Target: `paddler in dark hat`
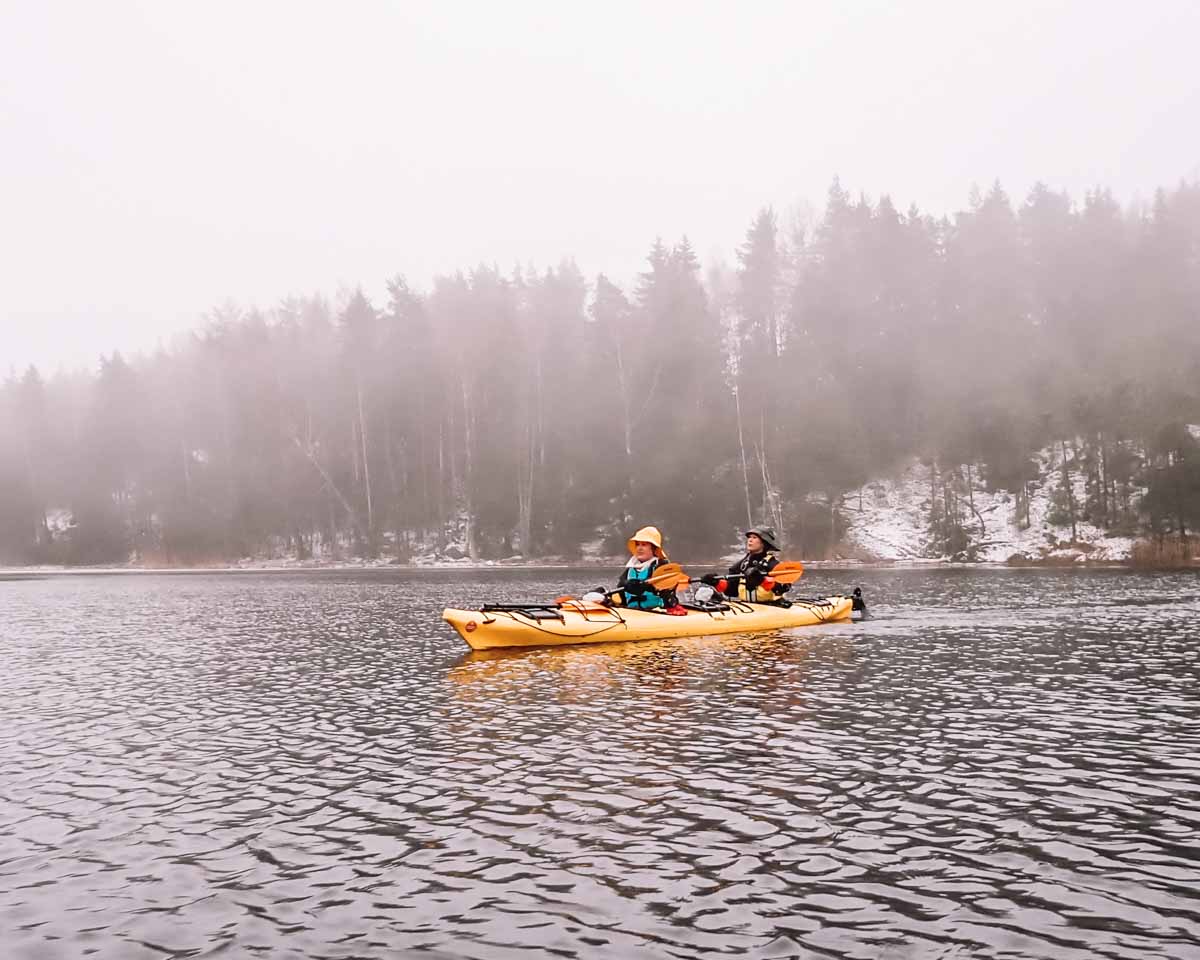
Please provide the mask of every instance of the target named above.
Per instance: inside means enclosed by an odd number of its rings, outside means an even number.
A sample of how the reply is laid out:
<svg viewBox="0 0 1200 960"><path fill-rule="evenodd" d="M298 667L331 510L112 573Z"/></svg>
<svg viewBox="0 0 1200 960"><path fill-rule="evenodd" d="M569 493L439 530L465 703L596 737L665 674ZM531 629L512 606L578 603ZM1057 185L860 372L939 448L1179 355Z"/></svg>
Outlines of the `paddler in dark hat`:
<svg viewBox="0 0 1200 960"><path fill-rule="evenodd" d="M779 551L778 540L774 529L769 526L758 526L745 531L747 553L729 568L729 587L727 592L729 596L756 599L760 590L768 595L762 598L767 600L779 597L790 589L790 585L775 583L769 576L779 561L775 553Z"/></svg>

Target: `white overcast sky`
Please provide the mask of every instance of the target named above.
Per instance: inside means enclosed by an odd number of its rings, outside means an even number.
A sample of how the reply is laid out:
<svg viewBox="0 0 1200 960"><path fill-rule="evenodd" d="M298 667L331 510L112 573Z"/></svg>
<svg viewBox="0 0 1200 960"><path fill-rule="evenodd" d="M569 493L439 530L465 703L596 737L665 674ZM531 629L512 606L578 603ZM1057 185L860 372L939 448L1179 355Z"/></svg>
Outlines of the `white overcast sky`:
<svg viewBox="0 0 1200 960"><path fill-rule="evenodd" d="M941 215L964 206L970 187L998 178L1017 202L1039 178L1079 199L1091 185L1107 185L1126 203L1200 173L1200 0L953 2L544 3L268 2L261 0L171 2L0 0L0 376L25 364L94 366L101 352L149 350L227 299L268 308L286 295L361 286L381 304L385 278L401 272L421 288L436 274L481 262L551 264L572 255L589 278L601 270L622 283L633 276L655 236L689 236L702 259L731 255L759 206L820 205L835 173L848 189Z"/></svg>

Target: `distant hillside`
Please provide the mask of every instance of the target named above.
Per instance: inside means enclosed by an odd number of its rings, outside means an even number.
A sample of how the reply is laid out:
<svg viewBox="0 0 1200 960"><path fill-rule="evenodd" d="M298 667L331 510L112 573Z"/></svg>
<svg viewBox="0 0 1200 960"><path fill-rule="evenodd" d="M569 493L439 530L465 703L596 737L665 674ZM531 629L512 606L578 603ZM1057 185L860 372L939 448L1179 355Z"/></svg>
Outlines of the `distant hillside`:
<svg viewBox="0 0 1200 960"><path fill-rule="evenodd" d="M1073 536L1062 480L1063 455L1059 446L1042 448L1034 458L1036 476L1026 483L1026 504L1020 505L1012 492L989 489L978 467L972 471L968 489L965 470L955 476L957 522L966 539L951 550L933 534L934 514L945 509L941 488L944 478L929 464L912 457L891 475L873 480L844 497L842 520L848 525L841 547L846 556L879 561L935 561L962 560L993 563L1016 562L1130 562L1138 538L1128 529L1105 527L1092 522L1087 507L1089 496L1087 477L1079 470L1070 471L1071 492L1078 511ZM1148 488L1134 484L1128 491L1133 513L1141 512ZM1200 425L1187 428L1193 437L1200 437Z"/></svg>
<svg viewBox="0 0 1200 960"><path fill-rule="evenodd" d="M630 531L654 522L680 557L714 557L732 546L748 522L770 522L794 556L1060 560L1125 557L1164 566L1187 561L1200 521L1200 410L1200 181L1156 192L1153 204L1125 210L1102 188L1076 202L1039 184L1016 206L999 184L971 194L967 207L942 218L854 194L834 181L821 219L802 230L765 208L751 219L735 263L704 266L687 238L650 244L645 271L626 289L566 259L552 269L478 267L437 277L427 290L394 276L383 304L358 291L288 298L267 311L224 304L193 335L145 358L104 357L94 372L9 371L0 388L0 563L208 565L268 557L310 562L505 561L621 554Z"/></svg>

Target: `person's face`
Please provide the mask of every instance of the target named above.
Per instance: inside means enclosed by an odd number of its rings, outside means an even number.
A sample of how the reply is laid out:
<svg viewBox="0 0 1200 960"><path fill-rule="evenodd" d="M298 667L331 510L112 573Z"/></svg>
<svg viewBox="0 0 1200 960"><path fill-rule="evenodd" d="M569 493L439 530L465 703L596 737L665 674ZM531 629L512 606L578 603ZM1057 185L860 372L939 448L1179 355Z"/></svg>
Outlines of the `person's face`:
<svg viewBox="0 0 1200 960"><path fill-rule="evenodd" d="M654 556L654 545L645 541L635 541L634 547L635 551L635 556L638 562L644 562L650 559Z"/></svg>
<svg viewBox="0 0 1200 960"><path fill-rule="evenodd" d="M763 551L764 547L763 541L759 535L755 533L751 533L747 535L747 551L755 554Z"/></svg>

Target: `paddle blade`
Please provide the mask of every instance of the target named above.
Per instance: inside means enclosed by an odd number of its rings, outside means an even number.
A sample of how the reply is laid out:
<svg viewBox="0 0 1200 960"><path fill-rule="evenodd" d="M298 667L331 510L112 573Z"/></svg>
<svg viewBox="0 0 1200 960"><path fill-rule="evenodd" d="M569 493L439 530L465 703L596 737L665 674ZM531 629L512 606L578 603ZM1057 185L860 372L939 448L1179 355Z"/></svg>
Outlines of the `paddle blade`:
<svg viewBox="0 0 1200 960"><path fill-rule="evenodd" d="M677 590L687 587L691 581L689 577L686 573L681 572L660 579L656 578L649 581L654 587L660 593L672 590Z"/></svg>
<svg viewBox="0 0 1200 960"><path fill-rule="evenodd" d="M783 584L792 584L799 580L804 571L803 565L798 560L778 563L771 572L770 576L776 583Z"/></svg>
<svg viewBox="0 0 1200 960"><path fill-rule="evenodd" d="M676 589L681 585L685 585L688 581L688 575L684 572L679 564L671 563L656 570L655 574L647 580L647 584L657 589Z"/></svg>

